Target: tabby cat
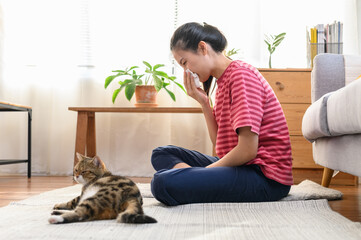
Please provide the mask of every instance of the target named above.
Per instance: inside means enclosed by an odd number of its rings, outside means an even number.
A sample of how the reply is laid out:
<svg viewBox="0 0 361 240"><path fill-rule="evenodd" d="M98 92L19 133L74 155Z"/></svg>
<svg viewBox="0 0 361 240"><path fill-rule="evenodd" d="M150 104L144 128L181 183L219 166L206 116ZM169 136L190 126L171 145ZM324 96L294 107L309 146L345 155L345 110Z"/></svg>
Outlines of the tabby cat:
<svg viewBox="0 0 361 240"><path fill-rule="evenodd" d="M81 195L66 203L56 204L53 209L52 216L48 219L49 223L54 224L96 220L113 219L117 218L117 222L126 223L157 223L155 219L144 214L142 207L143 201L139 190L136 184L130 179L123 177L114 175L106 169L104 164L99 157L89 158L77 153L77 157L79 161L74 168L74 179L79 183L83 184Z"/></svg>

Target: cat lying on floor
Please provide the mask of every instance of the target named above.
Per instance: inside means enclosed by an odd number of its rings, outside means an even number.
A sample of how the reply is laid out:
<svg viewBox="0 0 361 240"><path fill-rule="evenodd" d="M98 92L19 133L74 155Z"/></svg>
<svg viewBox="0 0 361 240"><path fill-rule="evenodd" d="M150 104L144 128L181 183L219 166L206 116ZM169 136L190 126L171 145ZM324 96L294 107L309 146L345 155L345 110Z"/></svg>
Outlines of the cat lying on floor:
<svg viewBox="0 0 361 240"><path fill-rule="evenodd" d="M66 203L56 204L53 209L52 215L48 221L52 224L68 223L73 222L98 220L113 219L117 218L117 222L124 223L156 223L157 221L153 218L144 214L142 207L143 201L139 190L136 184L130 179L123 177L114 175L106 169L105 165L98 156L90 158L77 153L79 161L74 168L74 179L79 183L83 184L81 195Z"/></svg>

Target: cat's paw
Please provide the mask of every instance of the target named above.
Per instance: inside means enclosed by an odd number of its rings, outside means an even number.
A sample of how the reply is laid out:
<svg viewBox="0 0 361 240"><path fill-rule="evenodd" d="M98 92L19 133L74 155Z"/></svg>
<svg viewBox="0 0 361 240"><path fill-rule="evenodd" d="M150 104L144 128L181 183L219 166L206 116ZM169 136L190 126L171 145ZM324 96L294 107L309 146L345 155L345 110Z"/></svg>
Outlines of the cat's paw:
<svg viewBox="0 0 361 240"><path fill-rule="evenodd" d="M51 215L60 215L64 213L65 212L61 211L56 210L52 212Z"/></svg>
<svg viewBox="0 0 361 240"><path fill-rule="evenodd" d="M51 224L55 224L62 223L64 222L64 218L61 216L54 215L52 216L48 219L48 222Z"/></svg>
<svg viewBox="0 0 361 240"><path fill-rule="evenodd" d="M55 204L53 208L53 209L58 210L67 209L66 204L60 203L62 204Z"/></svg>

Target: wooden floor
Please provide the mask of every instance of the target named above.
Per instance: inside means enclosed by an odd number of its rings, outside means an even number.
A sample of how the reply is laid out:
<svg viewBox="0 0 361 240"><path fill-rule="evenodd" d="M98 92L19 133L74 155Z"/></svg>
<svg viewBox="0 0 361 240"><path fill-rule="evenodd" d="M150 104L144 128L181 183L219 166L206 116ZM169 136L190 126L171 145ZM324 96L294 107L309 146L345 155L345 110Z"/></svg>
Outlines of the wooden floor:
<svg viewBox="0 0 361 240"><path fill-rule="evenodd" d="M70 186L75 184L70 176L62 177L44 177L34 176L29 180L23 176L0 176L0 207L5 206L13 201L17 201L28 198L30 196L58 188ZM342 200L332 201L328 201L332 209L349 219L353 221L361 222L361 186L344 186L330 185L331 188L341 191L344 195ZM135 182L142 183L150 182L150 178L132 178Z"/></svg>

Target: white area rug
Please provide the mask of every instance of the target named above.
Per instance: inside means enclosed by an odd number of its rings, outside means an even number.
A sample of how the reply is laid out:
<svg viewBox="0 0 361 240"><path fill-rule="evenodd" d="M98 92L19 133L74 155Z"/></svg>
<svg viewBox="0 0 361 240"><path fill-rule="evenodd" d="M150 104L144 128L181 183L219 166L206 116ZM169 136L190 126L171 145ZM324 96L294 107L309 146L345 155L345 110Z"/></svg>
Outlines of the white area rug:
<svg viewBox="0 0 361 240"><path fill-rule="evenodd" d="M324 187L312 181L308 180L303 180L300 184L292 186L290 191L287 197L284 198L280 201L290 201L318 199L322 199L335 200L342 199L343 194L340 191L329 188ZM138 184L138 185L144 198L153 198L150 188L150 184Z"/></svg>
<svg viewBox="0 0 361 240"><path fill-rule="evenodd" d="M157 219L159 223L144 225L120 224L112 220L75 223L60 225L51 225L47 223L53 204L68 201L80 193L81 185L75 186L49 191L22 201L12 203L0 209L0 239L74 239L78 240L99 239L152 239L163 239L167 240L176 239L202 239L206 240L219 239L288 239L341 239L361 239L361 224L349 220L330 209L327 200L285 201L262 203L225 203L191 204L173 207L168 207L158 202L144 191L144 207L145 213ZM139 184L141 189L149 188L149 184Z"/></svg>
<svg viewBox="0 0 361 240"><path fill-rule="evenodd" d="M340 191L329 188L324 187L312 181L308 180L303 180L300 184L292 186L290 191L287 197L283 198L282 201L306 200L315 199L321 199L336 200L341 199L343 195Z"/></svg>

